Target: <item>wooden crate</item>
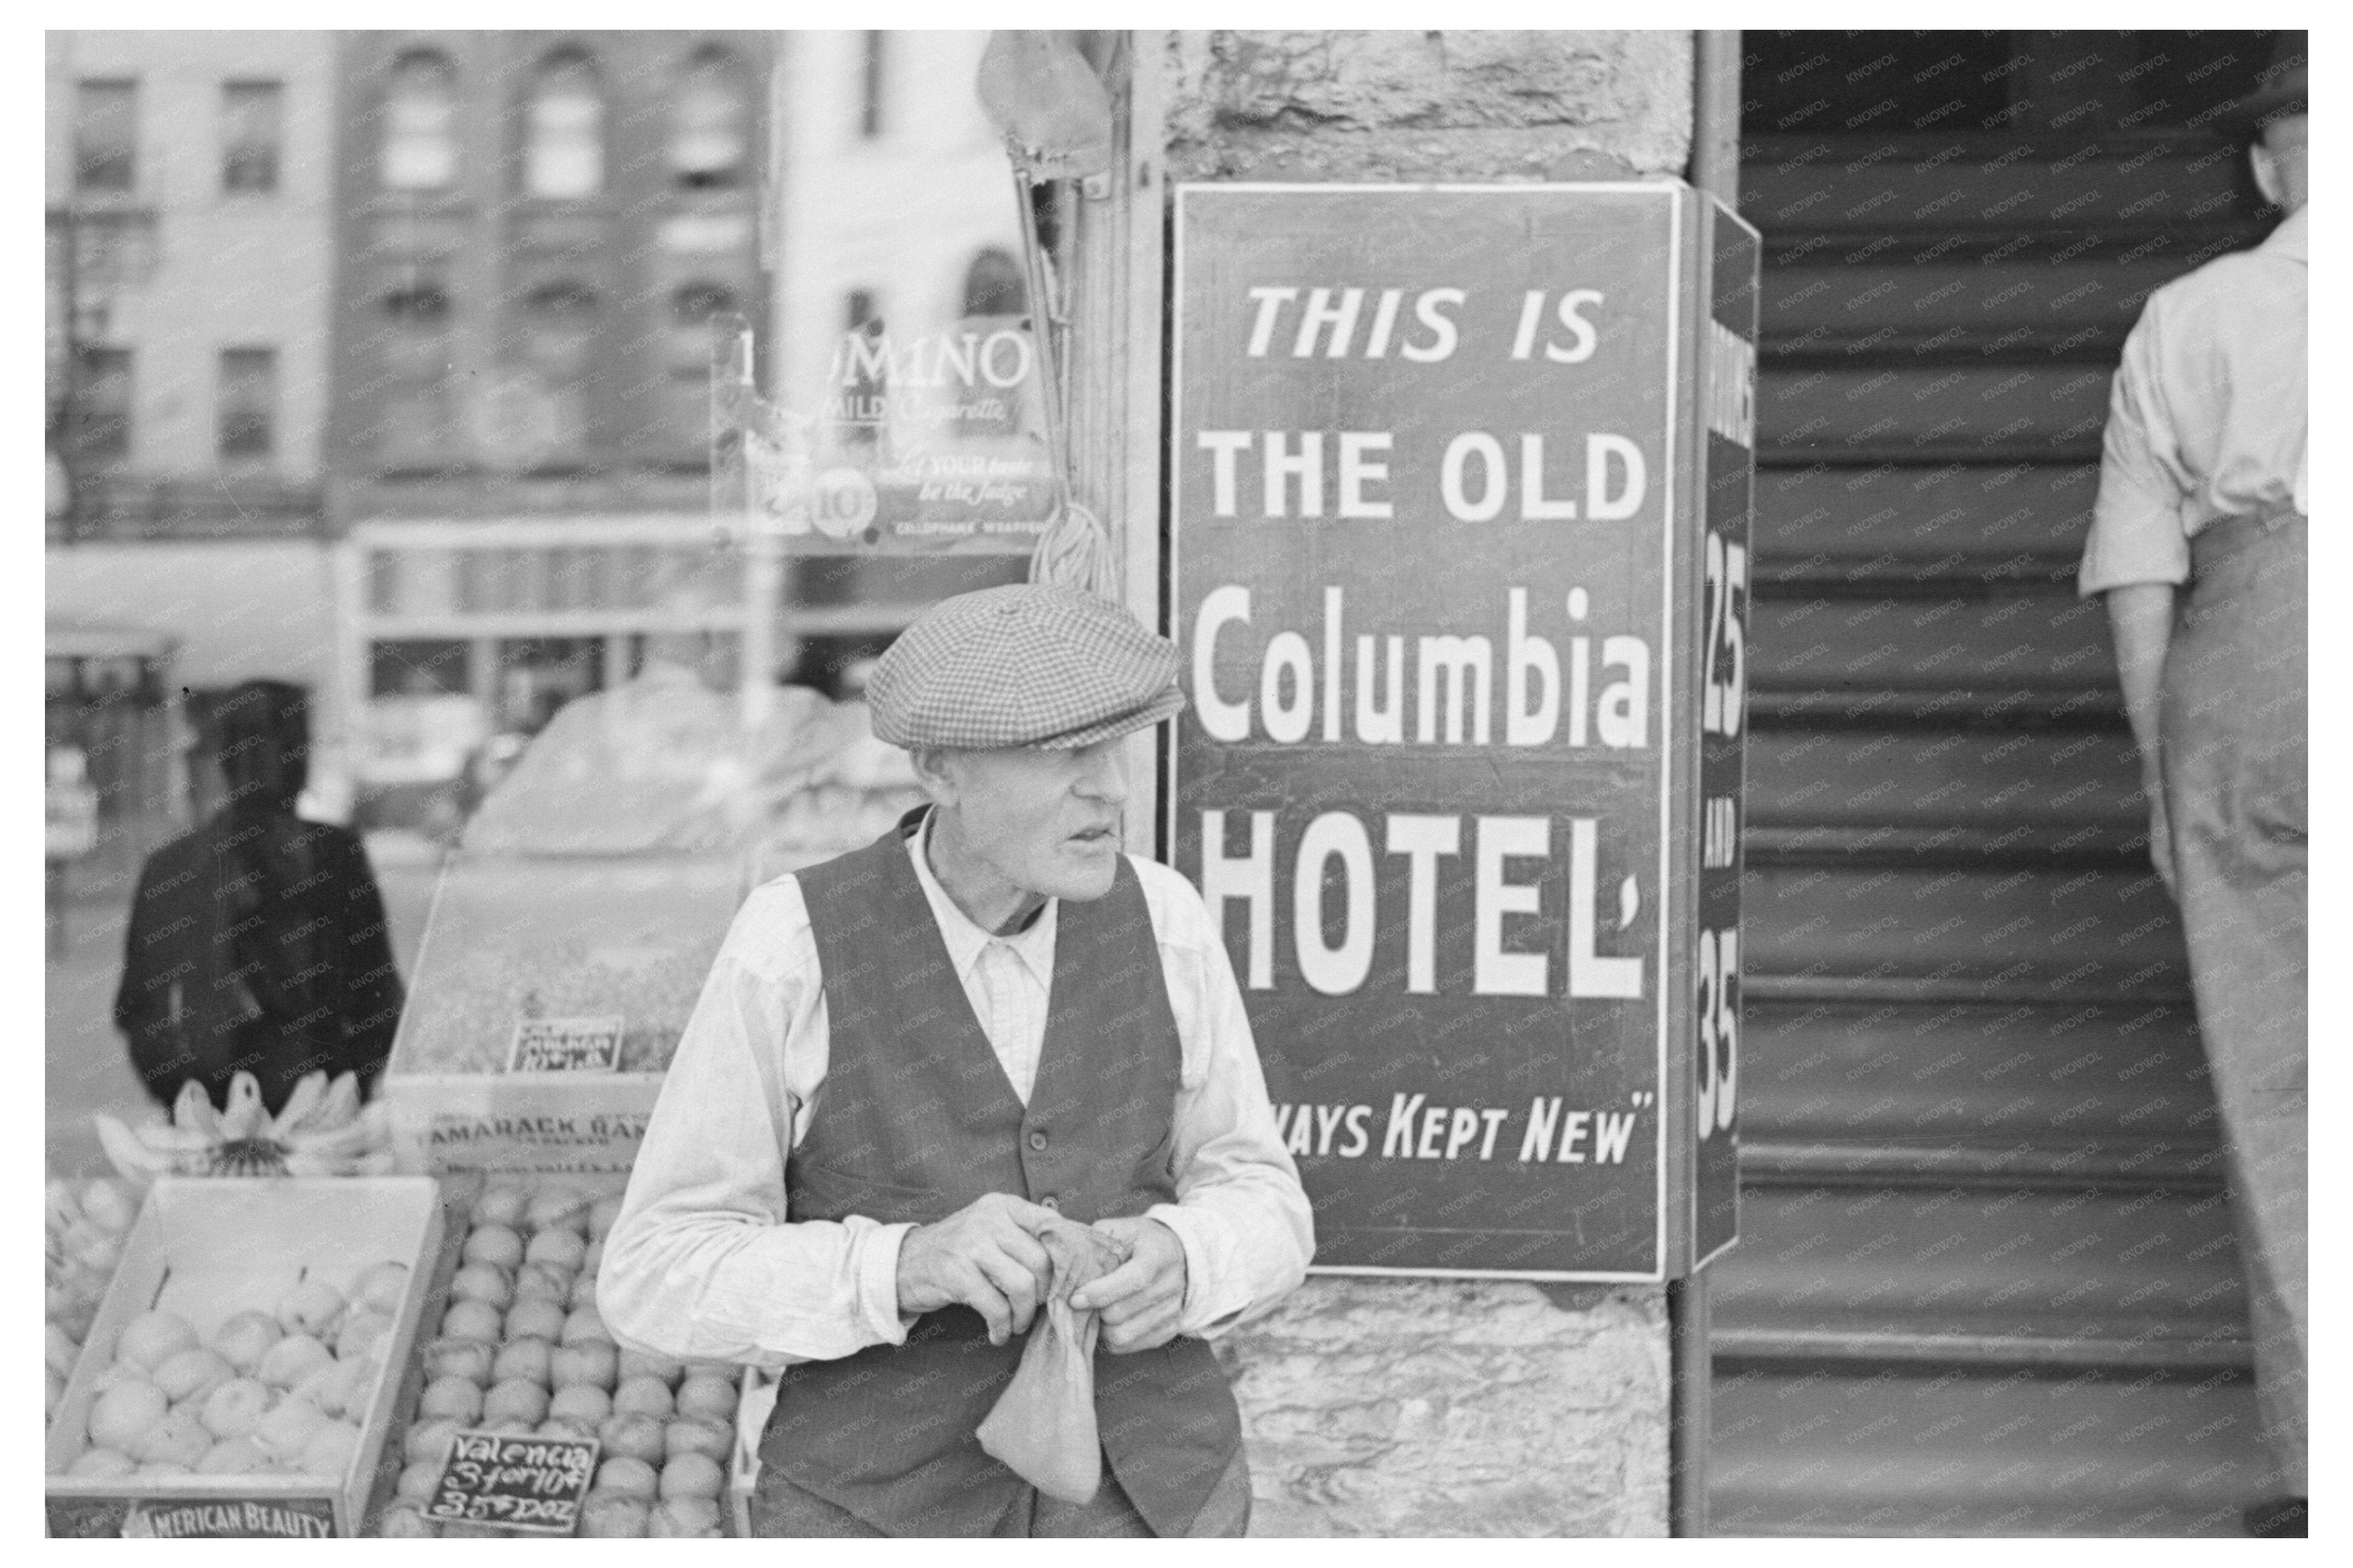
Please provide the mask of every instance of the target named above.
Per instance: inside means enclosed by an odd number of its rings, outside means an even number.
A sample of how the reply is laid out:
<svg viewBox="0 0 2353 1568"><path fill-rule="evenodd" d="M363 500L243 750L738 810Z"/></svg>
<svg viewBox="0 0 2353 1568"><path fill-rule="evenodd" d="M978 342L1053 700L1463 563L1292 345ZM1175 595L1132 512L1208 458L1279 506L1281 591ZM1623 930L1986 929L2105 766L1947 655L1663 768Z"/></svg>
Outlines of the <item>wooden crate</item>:
<svg viewBox="0 0 2353 1568"><path fill-rule="evenodd" d="M386 1437L402 1370L411 1362L444 1229L437 1183L425 1177L163 1179L149 1192L47 1439L47 1520L52 1536L222 1536L314 1538L358 1535ZM151 1309L178 1312L207 1341L226 1318L243 1310L269 1310L283 1292L306 1278L321 1278L343 1290L364 1268L389 1260L407 1267L407 1282L360 1426L361 1438L341 1477L179 1476L82 1479L60 1473L89 1447L88 1422L99 1376L112 1364L119 1337L130 1321Z"/></svg>

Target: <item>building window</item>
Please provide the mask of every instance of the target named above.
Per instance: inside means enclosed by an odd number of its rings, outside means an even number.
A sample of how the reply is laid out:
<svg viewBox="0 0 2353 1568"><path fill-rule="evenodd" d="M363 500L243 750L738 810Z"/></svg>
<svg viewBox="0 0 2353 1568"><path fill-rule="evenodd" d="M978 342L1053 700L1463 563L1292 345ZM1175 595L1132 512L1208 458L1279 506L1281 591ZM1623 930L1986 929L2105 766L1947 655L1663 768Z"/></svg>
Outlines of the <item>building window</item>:
<svg viewBox="0 0 2353 1568"><path fill-rule="evenodd" d="M526 110L523 187L529 195L556 200L596 196L605 183L604 101L595 68L586 55L569 49L547 57L535 75Z"/></svg>
<svg viewBox="0 0 2353 1568"><path fill-rule="evenodd" d="M447 189L455 184L458 169L455 70L448 59L436 52L420 50L403 54L394 66L385 104L380 168L381 184L389 191L428 192Z"/></svg>
<svg viewBox="0 0 2353 1568"><path fill-rule="evenodd" d="M134 188L137 116L137 85L130 80L86 80L78 84L75 131L75 184L78 191L130 193Z"/></svg>
<svg viewBox="0 0 2353 1568"><path fill-rule="evenodd" d="M750 122L748 98L736 60L724 49L711 47L698 52L686 68L672 111L670 149L670 163L679 185L692 189L733 187L743 183L748 160Z"/></svg>
<svg viewBox="0 0 2353 1568"><path fill-rule="evenodd" d="M278 373L276 351L266 348L223 349L219 357L216 420L217 453L224 458L266 458L273 450Z"/></svg>
<svg viewBox="0 0 2353 1568"><path fill-rule="evenodd" d="M714 316L733 312L739 308L733 291L723 284L706 281L688 283L678 289L671 297L671 313L673 324L681 328L701 330Z"/></svg>
<svg viewBox="0 0 2353 1568"><path fill-rule="evenodd" d="M270 193L279 187L284 89L276 81L231 81L223 85L221 105L221 189L228 193Z"/></svg>
<svg viewBox="0 0 2353 1568"><path fill-rule="evenodd" d="M1007 252L991 247L976 254L965 275L963 312L966 317L1020 316L1026 312L1026 287L1020 268Z"/></svg>
<svg viewBox="0 0 2353 1568"><path fill-rule="evenodd" d="M438 459L447 452L451 437L448 390L451 354L448 334L454 311L438 258L412 260L379 296L386 330L382 336L385 391L380 455L390 467L406 467Z"/></svg>
<svg viewBox="0 0 2353 1568"><path fill-rule="evenodd" d="M867 30L862 37L860 134L870 139L881 136L884 127L884 99L887 87L887 32Z"/></svg>
<svg viewBox="0 0 2353 1568"><path fill-rule="evenodd" d="M81 350L74 446L79 456L86 459L118 460L130 456L132 395L132 354L128 349L89 347Z"/></svg>
<svg viewBox="0 0 2353 1568"><path fill-rule="evenodd" d="M670 299L670 341L663 395L665 443L681 457L699 463L707 459L713 320L737 311L742 308L734 291L722 283L705 280L686 283L674 290Z"/></svg>
<svg viewBox="0 0 2353 1568"><path fill-rule="evenodd" d="M525 302L525 358L539 380L548 400L550 446L560 453L575 453L587 438L588 391L599 302L594 291L580 283L565 281L543 285L533 291Z"/></svg>

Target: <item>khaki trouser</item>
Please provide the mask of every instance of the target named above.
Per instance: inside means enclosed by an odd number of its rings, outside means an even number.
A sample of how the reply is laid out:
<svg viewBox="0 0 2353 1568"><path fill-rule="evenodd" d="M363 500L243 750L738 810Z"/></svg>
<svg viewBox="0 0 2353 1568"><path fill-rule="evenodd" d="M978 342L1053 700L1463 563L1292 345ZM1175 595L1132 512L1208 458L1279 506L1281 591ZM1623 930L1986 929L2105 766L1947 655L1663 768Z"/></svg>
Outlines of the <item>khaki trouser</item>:
<svg viewBox="0 0 2353 1568"><path fill-rule="evenodd" d="M2227 1147L2228 1173L2254 1334L2258 1404L2281 1494L2306 1495L2306 519L2295 514L2217 522L2193 538L2193 580L2179 611L2164 672L2161 742L2164 786L2198 1014Z"/></svg>
<svg viewBox="0 0 2353 1568"><path fill-rule="evenodd" d="M1150 1538L1154 1533L1112 1473L1106 1460L1102 1484L1093 1500L1082 1506L1060 1502L1025 1486L992 1534L1002 1538ZM872 1538L885 1534L851 1512L785 1479L773 1465L764 1465L755 1484L751 1523L753 1535L780 1537ZM1194 1521L1191 1538L1238 1537L1246 1534L1250 1508L1249 1471L1244 1455L1239 1449Z"/></svg>

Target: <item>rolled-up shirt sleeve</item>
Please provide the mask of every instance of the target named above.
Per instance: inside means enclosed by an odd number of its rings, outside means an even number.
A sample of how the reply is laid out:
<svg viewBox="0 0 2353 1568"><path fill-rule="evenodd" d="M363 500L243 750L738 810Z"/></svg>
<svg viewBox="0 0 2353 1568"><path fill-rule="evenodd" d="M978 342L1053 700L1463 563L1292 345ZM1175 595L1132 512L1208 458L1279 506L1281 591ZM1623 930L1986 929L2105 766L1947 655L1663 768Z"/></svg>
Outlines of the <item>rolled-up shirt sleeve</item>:
<svg viewBox="0 0 2353 1568"><path fill-rule="evenodd" d="M824 1000L815 946L797 886L786 880L757 890L739 912L707 979L665 1079L606 1248L596 1293L601 1315L618 1343L647 1353L777 1367L796 1361L841 1358L875 1343L902 1343L907 1327L897 1311L896 1272L900 1243L910 1227L853 1215L842 1221L787 1223L785 1161L797 1120L823 1075Z"/></svg>
<svg viewBox="0 0 2353 1568"><path fill-rule="evenodd" d="M1173 870L1142 866L1182 1047L1183 1067L1174 1121L1176 1200L1145 1211L1176 1234L1186 1254L1187 1279L1177 1331L1210 1339L1270 1310L1303 1281L1314 1249L1313 1216L1294 1164L1276 1129L1249 1019L1227 954L1195 889Z"/></svg>
<svg viewBox="0 0 2353 1568"><path fill-rule="evenodd" d="M2120 368L2113 382L2094 511L2078 575L2078 591L2082 596L2138 584L2182 584L2189 578L2190 552L2181 513L2191 490L2165 397L2165 300L2154 296L2126 342Z"/></svg>

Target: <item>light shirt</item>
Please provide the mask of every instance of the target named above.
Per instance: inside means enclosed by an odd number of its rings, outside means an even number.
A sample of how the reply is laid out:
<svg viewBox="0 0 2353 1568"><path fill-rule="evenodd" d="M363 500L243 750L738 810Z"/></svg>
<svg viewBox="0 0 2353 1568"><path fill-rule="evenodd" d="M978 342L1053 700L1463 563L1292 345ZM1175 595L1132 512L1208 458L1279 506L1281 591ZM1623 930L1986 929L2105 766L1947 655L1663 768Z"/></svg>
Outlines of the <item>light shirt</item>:
<svg viewBox="0 0 2353 1568"><path fill-rule="evenodd" d="M2155 291L2128 338L2112 390L2097 501L2079 574L2081 595L2142 583L2182 584L2189 578L2189 538L2218 518L2307 507L2307 206L2290 216L2260 247L2217 259Z"/></svg>
<svg viewBox="0 0 2353 1568"><path fill-rule="evenodd" d="M786 1155L805 1138L828 1060L829 1031L818 950L797 879L786 875L756 889L735 916L670 1065L603 1256L597 1305L617 1342L644 1352L777 1367L794 1361L839 1358L874 1344L902 1344L913 1320L899 1313L895 1281L900 1245L912 1226L864 1218L786 1223ZM1187 1270L1178 1331L1210 1338L1271 1307L1301 1281L1314 1249L1312 1217L1293 1162L1276 1131L1247 1015L1222 942L1194 888L1170 868L1129 856L1147 905L1182 1051L1174 1122L1176 1201L1146 1210L1178 1237ZM1027 930L1002 939L976 927L941 888L927 861L929 817L907 847L936 924L983 1033L1025 1105L1035 1080L1047 1016L1060 901L1050 899Z"/></svg>

